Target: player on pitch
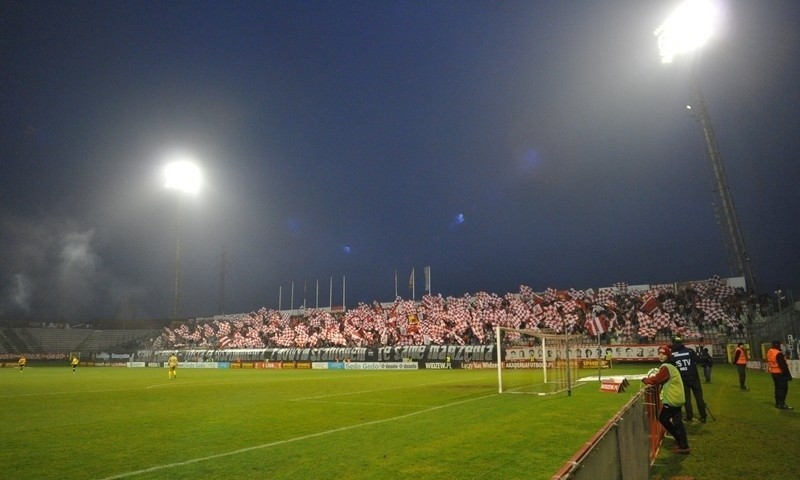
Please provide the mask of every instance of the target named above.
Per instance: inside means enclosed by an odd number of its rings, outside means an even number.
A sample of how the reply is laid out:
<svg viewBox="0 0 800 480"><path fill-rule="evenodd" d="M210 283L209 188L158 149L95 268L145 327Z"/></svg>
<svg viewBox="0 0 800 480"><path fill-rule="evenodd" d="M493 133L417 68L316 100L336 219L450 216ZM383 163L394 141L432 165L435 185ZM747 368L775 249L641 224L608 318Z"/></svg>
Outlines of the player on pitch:
<svg viewBox="0 0 800 480"><path fill-rule="evenodd" d="M177 374L178 358L174 352L168 359L168 379L172 379L176 378Z"/></svg>

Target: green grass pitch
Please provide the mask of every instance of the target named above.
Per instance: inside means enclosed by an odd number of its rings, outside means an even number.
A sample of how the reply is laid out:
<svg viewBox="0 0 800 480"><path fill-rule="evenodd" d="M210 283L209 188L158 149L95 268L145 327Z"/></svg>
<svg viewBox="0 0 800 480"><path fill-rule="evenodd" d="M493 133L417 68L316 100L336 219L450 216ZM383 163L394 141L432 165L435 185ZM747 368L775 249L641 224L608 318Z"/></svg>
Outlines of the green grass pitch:
<svg viewBox="0 0 800 480"><path fill-rule="evenodd" d="M180 369L177 380L167 380L167 369L81 368L74 375L69 367L31 367L22 372L13 368L0 369L3 445L0 455L3 479L183 479L216 478L259 479L334 478L346 479L549 478L630 399L632 393L612 394L600 392L597 381L574 389L571 396L498 395L495 370L404 371L288 370L218 370ZM649 366L632 365L614 369L614 373L644 373ZM581 371L581 376L597 376L596 371Z"/></svg>

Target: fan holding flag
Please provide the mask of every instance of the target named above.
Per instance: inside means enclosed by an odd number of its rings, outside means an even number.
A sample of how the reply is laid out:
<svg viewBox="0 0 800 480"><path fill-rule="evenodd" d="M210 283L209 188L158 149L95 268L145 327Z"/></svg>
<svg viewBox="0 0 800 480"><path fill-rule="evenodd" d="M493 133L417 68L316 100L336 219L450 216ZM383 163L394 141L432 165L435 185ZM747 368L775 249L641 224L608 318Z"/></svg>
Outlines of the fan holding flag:
<svg viewBox="0 0 800 480"><path fill-rule="evenodd" d="M593 337L598 337L607 331L609 322L604 309L597 305L593 310L591 317L587 318L585 325L585 329L588 334Z"/></svg>

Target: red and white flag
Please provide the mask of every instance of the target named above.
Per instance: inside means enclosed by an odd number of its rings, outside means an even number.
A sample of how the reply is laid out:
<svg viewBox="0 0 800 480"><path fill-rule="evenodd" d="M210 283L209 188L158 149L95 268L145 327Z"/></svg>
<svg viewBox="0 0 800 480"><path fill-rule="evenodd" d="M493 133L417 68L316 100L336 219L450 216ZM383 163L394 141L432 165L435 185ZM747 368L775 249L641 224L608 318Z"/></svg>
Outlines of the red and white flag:
<svg viewBox="0 0 800 480"><path fill-rule="evenodd" d="M608 328L608 321L604 314L599 316L591 317L586 320L585 326L587 333L591 336L598 336L606 332Z"/></svg>

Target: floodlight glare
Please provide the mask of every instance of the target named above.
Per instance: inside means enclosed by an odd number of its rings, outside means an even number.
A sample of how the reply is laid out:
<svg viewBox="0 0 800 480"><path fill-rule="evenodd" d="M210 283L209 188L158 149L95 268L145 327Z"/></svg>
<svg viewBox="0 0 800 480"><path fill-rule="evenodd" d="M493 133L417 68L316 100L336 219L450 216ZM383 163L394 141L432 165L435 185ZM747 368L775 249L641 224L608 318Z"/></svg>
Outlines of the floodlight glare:
<svg viewBox="0 0 800 480"><path fill-rule="evenodd" d="M199 168L192 162L185 160L180 160L168 164L165 169L165 187L175 189L187 193L194 193L198 192L202 181L202 176Z"/></svg>
<svg viewBox="0 0 800 480"><path fill-rule="evenodd" d="M706 157L710 164L715 184L713 191L715 199L713 204L716 216L723 233L725 248L732 274L745 277L748 289L755 290L755 278L738 221L738 217L731 196L711 121L700 86L696 70L693 65L691 79L694 96L694 103L686 106L693 118L697 120L701 127L706 145ZM671 63L674 56L687 53L702 47L712 35L721 13L715 0L685 0L653 33L657 36L662 63Z"/></svg>
<svg viewBox="0 0 800 480"><path fill-rule="evenodd" d="M658 37L658 44L662 63L671 63L675 55L691 52L703 46L711 36L718 19L719 13L713 1L709 0L686 0L655 30L654 35Z"/></svg>
<svg viewBox="0 0 800 480"><path fill-rule="evenodd" d="M165 177L165 187L179 191L176 224L175 274L174 279L171 318L174 320L178 318L180 313L181 267L182 210L181 206L183 194L194 194L199 191L202 181L202 176L199 167L189 159L185 157L179 157L166 166L164 171Z"/></svg>

